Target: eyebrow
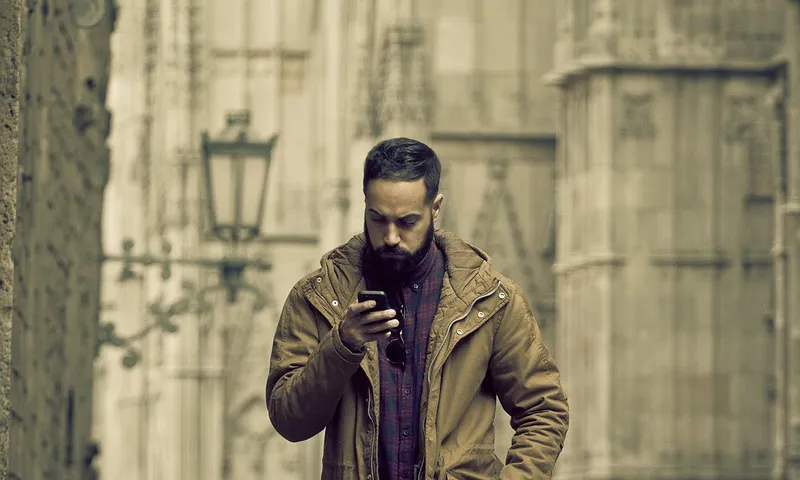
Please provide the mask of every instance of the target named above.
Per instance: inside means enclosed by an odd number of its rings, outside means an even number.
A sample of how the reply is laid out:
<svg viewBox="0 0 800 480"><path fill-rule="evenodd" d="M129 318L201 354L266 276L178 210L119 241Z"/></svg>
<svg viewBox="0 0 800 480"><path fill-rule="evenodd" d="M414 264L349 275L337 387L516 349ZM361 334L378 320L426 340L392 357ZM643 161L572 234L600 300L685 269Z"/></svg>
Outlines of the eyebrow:
<svg viewBox="0 0 800 480"><path fill-rule="evenodd" d="M409 220L422 218L422 215L418 213L407 213L397 218L400 220ZM385 217L387 216L379 212L373 208L371 208L368 210L372 213L381 217Z"/></svg>

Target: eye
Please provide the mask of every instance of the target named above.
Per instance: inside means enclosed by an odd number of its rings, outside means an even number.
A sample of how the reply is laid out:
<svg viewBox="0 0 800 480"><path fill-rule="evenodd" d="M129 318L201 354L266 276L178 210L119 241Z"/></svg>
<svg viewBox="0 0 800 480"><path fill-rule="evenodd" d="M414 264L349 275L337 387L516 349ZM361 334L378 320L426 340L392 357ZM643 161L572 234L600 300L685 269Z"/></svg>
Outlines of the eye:
<svg viewBox="0 0 800 480"><path fill-rule="evenodd" d="M412 228L417 222L417 220L401 220L400 223L401 226L405 228Z"/></svg>

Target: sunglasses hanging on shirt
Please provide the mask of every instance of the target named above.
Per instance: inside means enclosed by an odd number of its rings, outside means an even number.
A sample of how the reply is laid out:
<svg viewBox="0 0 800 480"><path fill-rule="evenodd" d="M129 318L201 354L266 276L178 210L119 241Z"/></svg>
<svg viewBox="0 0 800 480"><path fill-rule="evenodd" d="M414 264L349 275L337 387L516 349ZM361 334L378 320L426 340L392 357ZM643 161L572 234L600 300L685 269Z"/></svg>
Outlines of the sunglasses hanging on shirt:
<svg viewBox="0 0 800 480"><path fill-rule="evenodd" d="M399 322L399 326L391 330L390 338L386 348L386 357L390 364L401 368L405 368L406 356L406 347L403 335L403 331L405 323L405 306L402 297L402 293L394 295L392 299L394 305L401 305L395 309L397 313L396 318Z"/></svg>

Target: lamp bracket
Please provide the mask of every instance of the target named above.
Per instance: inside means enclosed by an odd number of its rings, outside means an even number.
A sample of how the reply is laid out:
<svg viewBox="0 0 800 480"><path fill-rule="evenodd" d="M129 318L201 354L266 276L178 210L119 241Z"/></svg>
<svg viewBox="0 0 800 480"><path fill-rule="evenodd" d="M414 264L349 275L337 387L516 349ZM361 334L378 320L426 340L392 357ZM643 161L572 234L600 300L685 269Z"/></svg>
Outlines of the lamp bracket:
<svg viewBox="0 0 800 480"><path fill-rule="evenodd" d="M122 263L122 269L118 278L121 283L138 277L133 269L133 265L141 265L147 267L155 265L160 266L162 270L161 275L162 279L167 280L171 278L172 273L171 269L172 265L185 265L219 269L221 273L233 266L241 266L241 269L252 268L261 271L271 271L272 263L256 259L233 257L225 257L221 259L205 258L175 258L168 256L172 246L165 242L162 248L163 256L155 256L150 254L138 255L133 255L134 242L130 239L124 239L122 247L123 253L119 255L104 255L101 261L117 261Z"/></svg>
<svg viewBox="0 0 800 480"><path fill-rule="evenodd" d="M103 323L99 329L95 355L99 354L100 349L104 344L127 350L122 359L122 365L129 369L137 365L142 359L141 350L134 345L140 341L153 331L159 331L169 334L178 332L180 326L171 319L188 314L201 315L211 311L213 305L206 297L211 293L217 291L226 291L229 303L234 303L240 290L250 292L254 298L252 312L257 313L269 305L270 299L257 287L238 278L224 277L219 283L198 290L193 283L188 281L182 282L183 295L171 303L165 306L163 295L148 306L148 313L155 319L133 335L122 336L116 333L116 325L111 322ZM231 266L240 273L245 267L241 264Z"/></svg>

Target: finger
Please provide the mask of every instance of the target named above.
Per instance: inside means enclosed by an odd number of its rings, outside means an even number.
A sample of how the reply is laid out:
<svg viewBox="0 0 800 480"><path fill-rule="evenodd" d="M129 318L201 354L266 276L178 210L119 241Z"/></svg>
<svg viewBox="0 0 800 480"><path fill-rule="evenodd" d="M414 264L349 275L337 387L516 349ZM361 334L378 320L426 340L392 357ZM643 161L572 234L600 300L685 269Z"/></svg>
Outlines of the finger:
<svg viewBox="0 0 800 480"><path fill-rule="evenodd" d="M352 316L358 315L362 313L367 311L376 306L376 302L372 300L369 300L364 302L351 304L348 308L348 313Z"/></svg>
<svg viewBox="0 0 800 480"><path fill-rule="evenodd" d="M397 312L393 309L386 310L373 312L363 315L361 322L363 324L368 324L376 322L381 322L393 319L395 319Z"/></svg>
<svg viewBox="0 0 800 480"><path fill-rule="evenodd" d="M357 315L365 313L374 308L378 305L374 300L368 300L364 302L350 304L350 308L348 309L352 314Z"/></svg>
<svg viewBox="0 0 800 480"><path fill-rule="evenodd" d="M385 332L392 329L399 327L399 321L395 319L387 321L375 322L368 324L364 325L362 332L370 335Z"/></svg>

